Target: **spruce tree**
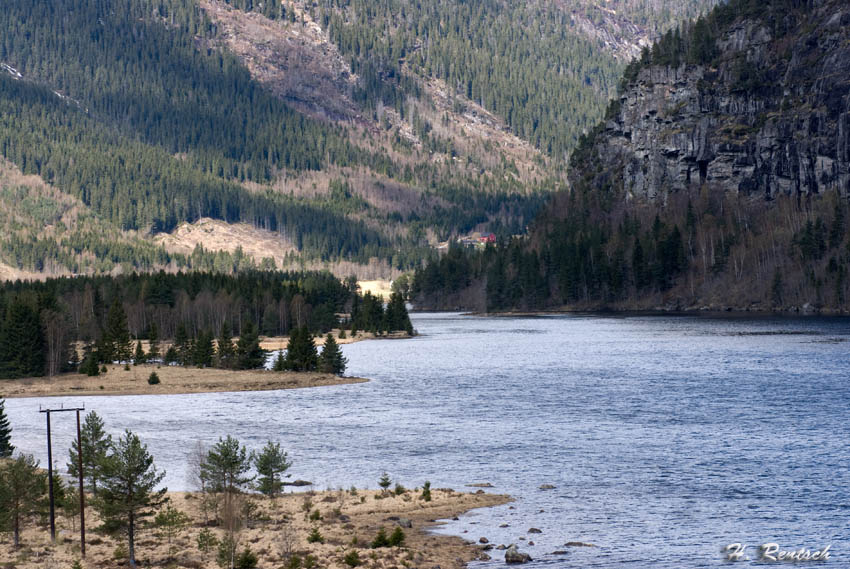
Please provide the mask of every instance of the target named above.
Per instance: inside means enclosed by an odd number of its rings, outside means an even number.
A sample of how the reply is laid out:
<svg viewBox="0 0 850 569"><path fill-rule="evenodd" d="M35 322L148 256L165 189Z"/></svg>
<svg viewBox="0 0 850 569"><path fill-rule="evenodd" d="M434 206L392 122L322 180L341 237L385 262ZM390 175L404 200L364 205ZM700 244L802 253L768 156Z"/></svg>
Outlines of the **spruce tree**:
<svg viewBox="0 0 850 569"><path fill-rule="evenodd" d="M46 361L45 341L38 312L27 303L19 299L15 299L7 308L5 321L0 331L0 374L0 378L16 378L45 375Z"/></svg>
<svg viewBox="0 0 850 569"><path fill-rule="evenodd" d="M224 439L220 438L218 442L210 449L201 467L201 478L208 489L213 492L223 492L227 494L234 494L241 490L247 483L251 481L251 477L246 476L251 467L250 457L245 447L240 445L237 439L229 435Z"/></svg>
<svg viewBox="0 0 850 569"><path fill-rule="evenodd" d="M235 362L235 347L233 343L230 324L225 320L222 324L217 343L216 355L217 367L225 369L232 368Z"/></svg>
<svg viewBox="0 0 850 569"><path fill-rule="evenodd" d="M279 350L275 358L273 366L273 371L277 372L281 372L286 371L287 367L286 366L286 361L285 354L284 350Z"/></svg>
<svg viewBox="0 0 850 569"><path fill-rule="evenodd" d="M128 542L129 563L131 567L136 567L135 550L135 536L138 525L165 501L166 488L156 489L165 475L165 471L157 471L154 465L153 458L137 436L128 430L119 440L111 446L110 453L104 461L102 470L103 478L101 490L93 504L100 515L106 530L111 533L126 535Z"/></svg>
<svg viewBox="0 0 850 569"><path fill-rule="evenodd" d="M260 453L255 456L253 461L259 477L257 488L260 492L269 497L274 498L283 486L281 475L292 465L287 460L287 453L280 450L280 444L268 441Z"/></svg>
<svg viewBox="0 0 850 569"><path fill-rule="evenodd" d="M293 371L316 371L319 362L317 349L312 335L306 327L302 327L292 330L287 348L286 367Z"/></svg>
<svg viewBox="0 0 850 569"><path fill-rule="evenodd" d="M133 362L134 365L144 364L146 361L146 356L142 347L141 341L137 341L136 346Z"/></svg>
<svg viewBox="0 0 850 569"><path fill-rule="evenodd" d="M7 416L5 412L5 400L0 397L0 459L11 457L15 447L11 443L11 434L12 430Z"/></svg>
<svg viewBox="0 0 850 569"><path fill-rule="evenodd" d="M151 323L149 329L148 337L149 343L149 348L147 358L150 361L156 361L160 358L159 339L159 335L158 328L155 323Z"/></svg>
<svg viewBox="0 0 850 569"><path fill-rule="evenodd" d="M198 336L193 346L193 350L192 363L200 368L211 367L213 363L215 352L212 333L203 330Z"/></svg>
<svg viewBox="0 0 850 569"><path fill-rule="evenodd" d="M265 363L265 351L259 346L259 338L255 326L249 322L244 325L238 342L236 348L236 365L237 369L254 369L263 367Z"/></svg>
<svg viewBox="0 0 850 569"><path fill-rule="evenodd" d="M177 327L175 334L173 347L176 353L176 361L181 365L185 366L190 364L192 360L192 342L189 336L185 322L180 322Z"/></svg>
<svg viewBox="0 0 850 569"><path fill-rule="evenodd" d="M83 476L87 482L88 488L95 496L98 492L98 484L103 476L102 470L104 461L112 444L112 437L105 432L103 421L94 410L86 415L81 431L81 439L83 451ZM69 450L69 461L67 465L68 474L76 478L79 474L78 445L75 438Z"/></svg>
<svg viewBox="0 0 850 569"><path fill-rule="evenodd" d="M129 362L131 358L133 347L127 322L127 318L120 299L117 295L111 306L107 315L106 328L104 332L104 344L106 351L103 355L107 361Z"/></svg>
<svg viewBox="0 0 850 569"><path fill-rule="evenodd" d="M323 349L320 357L319 370L324 373L331 373L337 375L341 375L345 372L347 360L343 355L339 345L334 338L332 333L328 333L326 337Z"/></svg>
<svg viewBox="0 0 850 569"><path fill-rule="evenodd" d="M100 370L99 359L97 353L93 351L91 345L86 345L83 359L79 367L79 373L92 377L100 375Z"/></svg>

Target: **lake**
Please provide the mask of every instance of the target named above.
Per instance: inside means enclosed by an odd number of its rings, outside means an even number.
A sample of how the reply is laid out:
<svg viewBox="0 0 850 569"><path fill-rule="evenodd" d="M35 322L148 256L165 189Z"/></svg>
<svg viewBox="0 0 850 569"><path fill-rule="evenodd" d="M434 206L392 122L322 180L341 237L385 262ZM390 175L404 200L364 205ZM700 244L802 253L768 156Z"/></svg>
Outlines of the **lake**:
<svg viewBox="0 0 850 569"><path fill-rule="evenodd" d="M482 536L497 544L519 543L541 565L556 567L725 567L722 549L733 542L748 544L747 554L755 560L759 543L776 542L784 549L830 547L831 566L850 566L850 319L575 315L487 319L453 314L419 314L412 319L421 336L408 340L379 340L344 346L351 374L373 379L366 384L271 392L8 400L6 406L14 429L13 444L45 461L44 417L37 412L40 403L75 405L97 410L113 433L129 427L147 443L159 466L166 469L169 489L187 489L186 455L195 440L212 443L228 433L254 449L270 439L282 442L294 463L292 477L312 480L318 488L375 487L383 470L405 485L463 488L465 484L491 482L494 491L515 496L514 505L472 512L440 530L477 541ZM63 468L74 427L71 415L54 417L54 455ZM591 542L597 547L563 547L567 541ZM494 563L503 564L500 551L492 551ZM531 526L543 532L526 534Z"/></svg>

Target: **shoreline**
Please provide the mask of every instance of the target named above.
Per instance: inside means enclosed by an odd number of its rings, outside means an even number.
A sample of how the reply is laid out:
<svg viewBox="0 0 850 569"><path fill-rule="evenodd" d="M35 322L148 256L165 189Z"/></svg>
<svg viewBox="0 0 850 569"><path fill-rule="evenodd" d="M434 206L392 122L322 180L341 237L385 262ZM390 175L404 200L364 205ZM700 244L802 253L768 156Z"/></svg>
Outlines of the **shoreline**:
<svg viewBox="0 0 850 569"><path fill-rule="evenodd" d="M367 378L337 376L330 374L314 372L278 372L263 370L232 370L146 364L131 366L129 371L122 365L107 365L108 373L92 377L76 373L62 375L51 378L46 377L5 380L0 383L0 396L8 399L19 398L81 396L163 395L280 390L354 384L369 382ZM152 372L156 372L162 383L150 386L146 381Z"/></svg>
<svg viewBox="0 0 850 569"><path fill-rule="evenodd" d="M477 492L459 492L449 489L432 489L432 501L424 502L420 489L405 490L401 495L373 490L339 490L289 492L273 499L253 494L238 494L239 501L251 500L257 507L251 523L245 524L237 534L239 552L247 545L259 558L259 567L285 567L289 555L312 556L316 566L328 569L349 569L343 558L355 551L363 566L392 567L440 567L444 569L463 569L470 561L490 559L482 546L457 536L435 534L430 530L447 520L475 509L502 505L514 501L510 496ZM174 566L214 569L216 552L201 553L197 545L197 535L206 526L219 540L225 532L214 525L205 524L201 508L201 494L185 492L168 492L170 505L189 515L190 523L173 537L171 546L159 532L145 529L139 532L136 542L136 554L141 566L156 567ZM20 569L40 568L46 555L60 565L70 567L79 556L79 534L62 510L57 510L57 544L50 544L47 530L28 523L22 536L22 549L18 552L12 551L9 534L0 535L0 564L13 563ZM84 567L115 566L119 563L113 557L117 547L126 541L123 537L114 538L95 530L99 524L95 510L87 507L87 557ZM371 543L381 527L389 536L399 526L405 534L402 546L372 548ZM306 538L314 528L321 534L323 542L311 542Z"/></svg>
<svg viewBox="0 0 850 569"><path fill-rule="evenodd" d="M850 317L850 313L823 311L818 312L772 311L763 311L732 309L721 310L717 309L706 310L700 309L671 310L657 309L621 309L601 308L595 309L578 308L574 309L556 309L550 310L487 312L458 310L454 311L412 311L413 314L421 314L445 312L457 312L464 316L505 318L518 317L538 317L568 315L576 315L614 317L624 318L629 317L654 316L720 318L786 318L790 319L807 318L845 318Z"/></svg>

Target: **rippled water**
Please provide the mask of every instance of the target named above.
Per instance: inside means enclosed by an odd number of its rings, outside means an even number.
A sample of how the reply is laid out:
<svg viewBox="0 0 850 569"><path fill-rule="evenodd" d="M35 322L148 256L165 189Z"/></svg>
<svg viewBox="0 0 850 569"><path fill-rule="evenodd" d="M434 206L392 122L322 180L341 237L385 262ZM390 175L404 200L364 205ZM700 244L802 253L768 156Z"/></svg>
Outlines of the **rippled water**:
<svg viewBox="0 0 850 569"><path fill-rule="evenodd" d="M850 567L850 319L560 316L529 318L480 318L435 313L414 317L414 325L423 335L411 340L373 341L344 346L350 373L374 379L367 384L292 391L164 396L49 399L50 405L82 403L99 412L114 431L129 427L147 442L172 489L186 488L185 454L194 439L212 442L228 432L254 448L269 438L282 441L294 460L293 477L310 479L320 487L375 487L383 469L410 488L430 479L434 487L458 487L482 481L516 497L514 505L475 511L441 530L476 540L485 535L493 544L519 542L539 563L557 567L713 567L725 565L720 548L735 541L752 545L747 554L757 558L756 544L775 541L786 549L831 547L829 566ZM39 399L6 401L17 446L44 459L43 416L37 413ZM71 417L55 419L55 448L67 449L73 426ZM593 542L597 548L562 547L566 541ZM538 535L525 534L532 525L544 531ZM522 545L521 537L535 541L535 546ZM555 485L555 490L538 490L541 484Z"/></svg>

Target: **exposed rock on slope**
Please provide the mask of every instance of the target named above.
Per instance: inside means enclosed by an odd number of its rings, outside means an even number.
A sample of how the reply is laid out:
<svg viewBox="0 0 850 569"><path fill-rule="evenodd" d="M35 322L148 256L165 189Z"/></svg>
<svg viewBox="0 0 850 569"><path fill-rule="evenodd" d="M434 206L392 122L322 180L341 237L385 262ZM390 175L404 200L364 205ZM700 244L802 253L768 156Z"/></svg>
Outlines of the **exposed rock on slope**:
<svg viewBox="0 0 850 569"><path fill-rule="evenodd" d="M716 42L721 54L715 65L645 66L620 98L616 114L605 124L606 141L602 151L624 163L624 188L629 196L651 198L698 183L710 183L725 190L773 198L780 194L816 194L834 190L846 196L850 188L850 106L847 101L850 84L850 7L820 1L809 15L804 29L792 34L770 28L763 19L746 19L725 30Z"/></svg>

